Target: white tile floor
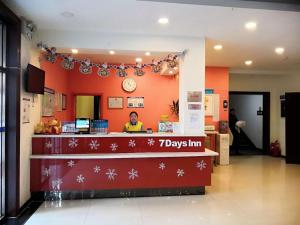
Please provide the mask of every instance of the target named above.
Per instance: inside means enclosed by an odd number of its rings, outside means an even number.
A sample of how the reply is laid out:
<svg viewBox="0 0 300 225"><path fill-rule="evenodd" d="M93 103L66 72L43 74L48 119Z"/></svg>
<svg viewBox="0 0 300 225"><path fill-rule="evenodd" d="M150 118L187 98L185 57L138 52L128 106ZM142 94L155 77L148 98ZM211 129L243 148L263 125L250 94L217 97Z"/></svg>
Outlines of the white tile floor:
<svg viewBox="0 0 300 225"><path fill-rule="evenodd" d="M26 225L165 225L169 224L176 225L236 225L300 225L300 165L286 165L284 159L273 158L266 156L239 156L232 158L230 166L219 166L214 169L212 186L207 188L207 195L197 196L184 196L164 197L132 198L128 199L124 198L66 201L58 202L45 202L31 218L27 221Z"/></svg>

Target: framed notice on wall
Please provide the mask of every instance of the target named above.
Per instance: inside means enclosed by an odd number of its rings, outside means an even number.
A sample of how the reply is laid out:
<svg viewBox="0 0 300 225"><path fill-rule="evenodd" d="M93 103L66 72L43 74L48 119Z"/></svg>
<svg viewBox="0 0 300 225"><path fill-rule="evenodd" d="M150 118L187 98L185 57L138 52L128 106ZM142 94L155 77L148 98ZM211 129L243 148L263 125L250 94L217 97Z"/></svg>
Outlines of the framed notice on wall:
<svg viewBox="0 0 300 225"><path fill-rule="evenodd" d="M56 107L57 111L61 112L63 110L62 107L62 93L55 93L56 105Z"/></svg>
<svg viewBox="0 0 300 225"><path fill-rule="evenodd" d="M47 117L49 117L54 116L55 98L55 91L53 89L45 88L44 89L44 93L42 103L42 116Z"/></svg>
<svg viewBox="0 0 300 225"><path fill-rule="evenodd" d="M23 108L22 117L22 121L23 125L25 123L30 123L30 108L31 102L30 104L30 99L26 98L23 98Z"/></svg>
<svg viewBox="0 0 300 225"><path fill-rule="evenodd" d="M123 97L108 97L108 108L111 109L122 109L123 107Z"/></svg>
<svg viewBox="0 0 300 225"><path fill-rule="evenodd" d="M144 97L127 97L127 107L130 108L144 108Z"/></svg>
<svg viewBox="0 0 300 225"><path fill-rule="evenodd" d="M67 108L67 95L66 94L62 94L62 110L66 110Z"/></svg>

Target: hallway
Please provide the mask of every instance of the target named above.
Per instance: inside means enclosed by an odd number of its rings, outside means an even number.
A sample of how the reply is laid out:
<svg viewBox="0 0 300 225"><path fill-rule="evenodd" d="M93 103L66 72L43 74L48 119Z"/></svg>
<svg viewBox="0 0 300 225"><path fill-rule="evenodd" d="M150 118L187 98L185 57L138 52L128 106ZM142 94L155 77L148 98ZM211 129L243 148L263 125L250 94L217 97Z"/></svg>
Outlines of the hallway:
<svg viewBox="0 0 300 225"><path fill-rule="evenodd" d="M215 167L212 179L212 186L206 189L206 195L202 196L186 196L164 197L99 199L55 202L45 202L38 210L28 221L25 225L66 225L64 224L81 225L85 224L94 225L146 225L150 224L161 225L169 224L176 225L194 225L204 224L215 225L219 224L226 225L296 225L300 223L300 196L299 192L300 180L300 165L285 164L285 160L281 158L272 158L268 156L233 156L231 159L231 165Z"/></svg>

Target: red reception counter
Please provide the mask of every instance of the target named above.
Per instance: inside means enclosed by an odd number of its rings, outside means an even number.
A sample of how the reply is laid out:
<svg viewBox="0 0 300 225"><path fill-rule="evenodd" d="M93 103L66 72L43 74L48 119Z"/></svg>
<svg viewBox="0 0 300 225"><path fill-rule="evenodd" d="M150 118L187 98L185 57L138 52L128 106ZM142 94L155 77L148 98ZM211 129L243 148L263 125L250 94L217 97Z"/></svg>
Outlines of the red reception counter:
<svg viewBox="0 0 300 225"><path fill-rule="evenodd" d="M98 191L111 191L108 193L133 190L144 190L144 196L147 190L198 190L198 193L204 194L205 186L211 185L211 157L218 154L214 152L204 148L204 136L200 136L156 133L152 134L137 134L111 133L106 135L34 135L32 139L31 174L31 192L44 192L59 191L63 192Z"/></svg>

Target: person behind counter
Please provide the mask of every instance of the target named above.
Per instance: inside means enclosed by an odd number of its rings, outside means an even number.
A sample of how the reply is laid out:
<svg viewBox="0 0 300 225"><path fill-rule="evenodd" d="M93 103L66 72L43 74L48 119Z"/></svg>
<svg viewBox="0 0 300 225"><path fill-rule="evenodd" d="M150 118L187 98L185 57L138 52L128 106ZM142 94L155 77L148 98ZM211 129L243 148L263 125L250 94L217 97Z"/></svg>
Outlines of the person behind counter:
<svg viewBox="0 0 300 225"><path fill-rule="evenodd" d="M143 123L139 121L138 120L138 113L134 111L131 111L129 115L130 121L125 124L123 131L126 132L133 132L144 131Z"/></svg>

